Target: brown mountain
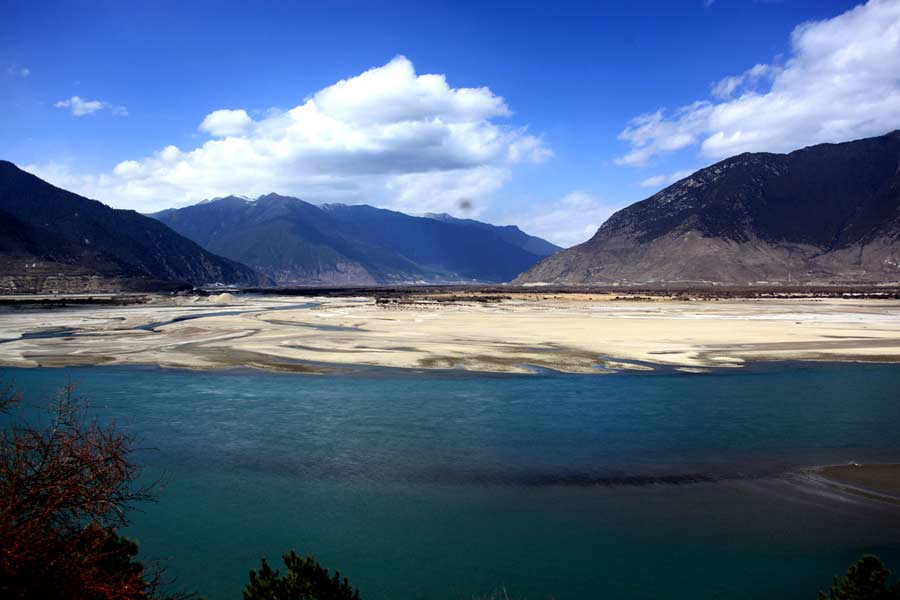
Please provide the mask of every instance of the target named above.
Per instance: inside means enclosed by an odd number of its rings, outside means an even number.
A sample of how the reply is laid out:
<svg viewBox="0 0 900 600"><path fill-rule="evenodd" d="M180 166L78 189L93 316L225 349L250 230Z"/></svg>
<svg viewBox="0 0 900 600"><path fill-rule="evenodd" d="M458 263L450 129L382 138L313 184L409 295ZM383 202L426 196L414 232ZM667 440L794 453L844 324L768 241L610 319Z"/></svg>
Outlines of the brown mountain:
<svg viewBox="0 0 900 600"><path fill-rule="evenodd" d="M548 257L518 277L514 283L549 282L567 284L650 283L721 283L742 285L765 282L822 283L879 283L900 281L900 130L883 136L838 144L821 144L785 154L746 153L716 163L611 216L589 241Z"/></svg>

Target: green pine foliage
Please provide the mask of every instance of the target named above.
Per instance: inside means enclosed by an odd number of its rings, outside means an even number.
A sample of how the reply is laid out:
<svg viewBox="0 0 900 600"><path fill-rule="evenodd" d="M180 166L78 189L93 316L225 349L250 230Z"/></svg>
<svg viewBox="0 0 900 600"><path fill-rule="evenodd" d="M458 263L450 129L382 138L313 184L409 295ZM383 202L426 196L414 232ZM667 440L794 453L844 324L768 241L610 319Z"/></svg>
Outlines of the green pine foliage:
<svg viewBox="0 0 900 600"><path fill-rule="evenodd" d="M889 585L890 572L878 557L871 555L865 555L849 568L847 574L840 579L835 576L829 593L820 591L818 595L819 600L900 600L900 583Z"/></svg>
<svg viewBox="0 0 900 600"><path fill-rule="evenodd" d="M301 557L293 551L282 556L287 571L281 576L278 571L271 568L264 558L258 572L251 570L249 575L250 580L243 593L244 600L359 600L359 592L351 587L347 578L341 578L340 573L336 571L333 576L311 556Z"/></svg>

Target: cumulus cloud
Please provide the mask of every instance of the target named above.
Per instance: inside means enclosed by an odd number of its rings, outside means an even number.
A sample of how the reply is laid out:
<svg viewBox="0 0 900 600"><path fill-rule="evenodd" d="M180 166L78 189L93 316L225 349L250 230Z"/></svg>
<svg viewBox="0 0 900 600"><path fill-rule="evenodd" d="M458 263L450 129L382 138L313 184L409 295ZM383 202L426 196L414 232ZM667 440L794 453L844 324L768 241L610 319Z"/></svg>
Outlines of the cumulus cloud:
<svg viewBox="0 0 900 600"><path fill-rule="evenodd" d="M142 158L121 162L109 173L89 177L69 176L57 165L32 165L33 173L52 175L57 186L71 181L77 191L112 204L148 211L228 194L255 196L273 191L298 196L313 202L365 202L412 212L452 210L464 198L474 203L476 215L488 196L508 180L515 164L544 161L551 154L539 137L503 121L512 114L504 99L487 88L451 88L444 75L417 74L410 60L399 55L388 63L318 91L290 110L273 112L254 120L245 109L217 110L204 117L198 129L214 138L191 150L170 146Z"/></svg>
<svg viewBox="0 0 900 600"><path fill-rule="evenodd" d="M619 136L631 145L630 151L615 161L623 165L644 165L658 155L698 145L702 155L711 159L719 159L747 151L782 152L817 143L842 141L880 134L900 127L900 0L870 0L868 2L831 19L801 24L792 31L790 55L782 64L758 64L740 75L723 78L711 88L715 100L700 100L672 111L661 110L635 117Z"/></svg>
<svg viewBox="0 0 900 600"><path fill-rule="evenodd" d="M79 117L92 114L101 110L109 110L114 116L127 116L129 111L123 106L115 105L105 101L84 99L78 96L73 96L68 99L58 101L53 105L57 108L66 109L70 111L73 116Z"/></svg>
<svg viewBox="0 0 900 600"><path fill-rule="evenodd" d="M603 222L614 212L623 206L604 202L599 198L584 191L576 190L552 202L540 203L522 214L510 215L500 220L518 225L525 232L545 239L563 247L569 247L586 241L592 237Z"/></svg>
<svg viewBox="0 0 900 600"><path fill-rule="evenodd" d="M238 136L247 132L252 126L255 123L244 109L235 110L221 109L208 114L197 128L201 131L208 133L213 136L218 137Z"/></svg>

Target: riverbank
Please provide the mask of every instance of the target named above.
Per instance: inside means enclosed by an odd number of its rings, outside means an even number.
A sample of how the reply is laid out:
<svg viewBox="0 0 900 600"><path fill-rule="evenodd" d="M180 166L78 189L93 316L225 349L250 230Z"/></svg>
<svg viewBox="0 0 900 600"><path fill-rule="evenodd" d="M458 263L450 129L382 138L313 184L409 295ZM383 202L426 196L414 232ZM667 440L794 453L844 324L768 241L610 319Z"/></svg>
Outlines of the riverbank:
<svg viewBox="0 0 900 600"><path fill-rule="evenodd" d="M322 372L343 365L365 365L415 369L464 369L473 371L523 373L544 369L575 373L653 369L660 365L694 372L723 367L739 367L749 361L781 360L900 362L900 301L891 299L827 298L706 299L686 297L603 294L458 294L406 296L400 300L368 297L333 297L299 298L292 296L227 294L204 297L154 297L139 305L5 308L0 311L0 365L23 367L116 364L143 364L202 369L213 369L245 366L283 371Z"/></svg>

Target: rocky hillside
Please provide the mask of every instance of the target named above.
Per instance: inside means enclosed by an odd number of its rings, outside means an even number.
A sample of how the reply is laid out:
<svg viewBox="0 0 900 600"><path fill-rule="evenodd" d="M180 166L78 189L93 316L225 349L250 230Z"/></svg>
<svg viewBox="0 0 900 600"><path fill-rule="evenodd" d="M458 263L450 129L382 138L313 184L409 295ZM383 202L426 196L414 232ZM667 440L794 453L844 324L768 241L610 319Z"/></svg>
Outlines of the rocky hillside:
<svg viewBox="0 0 900 600"><path fill-rule="evenodd" d="M589 241L549 257L516 279L516 283L606 284L611 283L723 283L744 285L764 282L867 283L900 282L900 131L882 136L845 143L816 145L787 154L745 153L707 167L649 197L615 213Z"/></svg>
<svg viewBox="0 0 900 600"><path fill-rule="evenodd" d="M248 265L268 275L281 285L369 285L391 283L501 282L510 280L539 261L557 247L516 229L441 216L437 218L417 217L364 205L333 204L317 206L296 198L271 194L252 199L232 196L203 202L189 207L164 211L152 216L209 250Z"/></svg>
<svg viewBox="0 0 900 600"><path fill-rule="evenodd" d="M0 161L0 291L59 291L148 289L217 283L244 285L264 285L272 282L248 267L210 253L157 221L129 210L115 210L101 203L53 186L5 161Z"/></svg>

